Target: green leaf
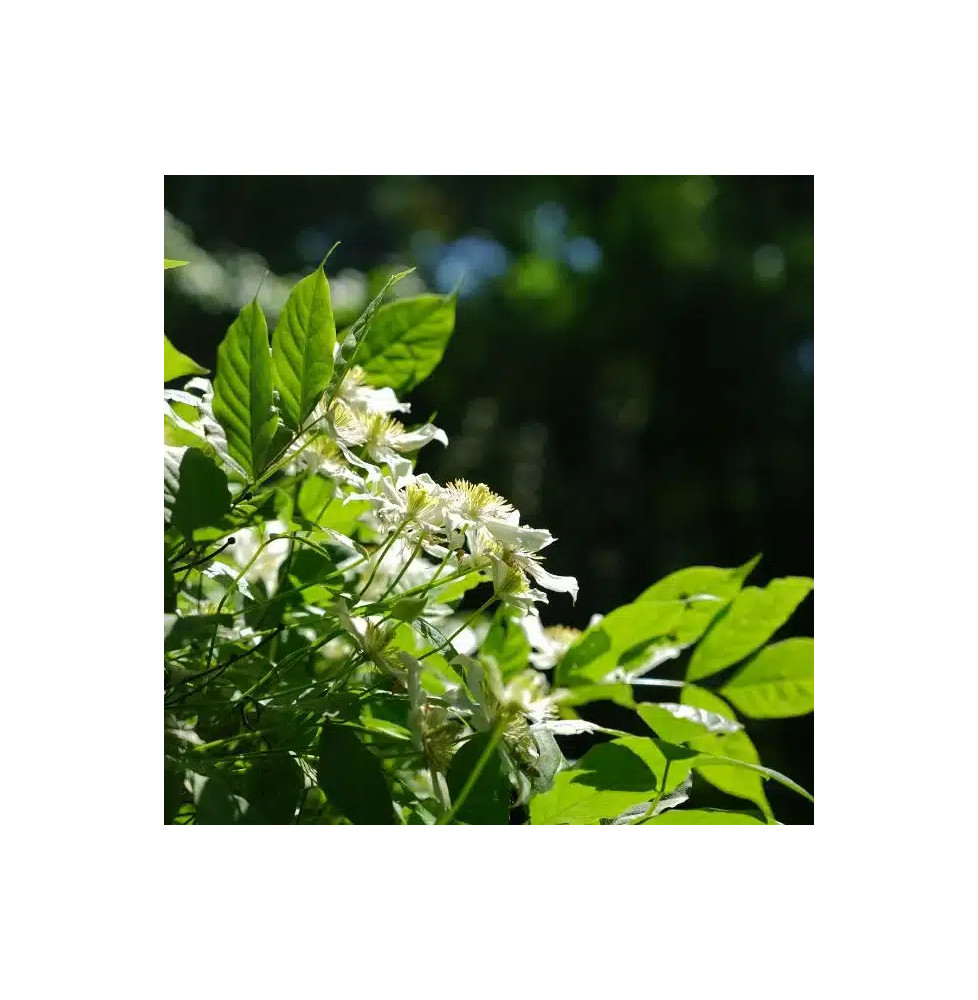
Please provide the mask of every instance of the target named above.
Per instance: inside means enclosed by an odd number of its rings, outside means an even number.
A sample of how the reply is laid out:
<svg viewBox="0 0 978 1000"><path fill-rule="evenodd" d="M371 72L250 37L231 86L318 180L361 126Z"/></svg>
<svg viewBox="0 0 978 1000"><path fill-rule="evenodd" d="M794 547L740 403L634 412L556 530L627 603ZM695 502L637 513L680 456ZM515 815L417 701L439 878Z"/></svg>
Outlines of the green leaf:
<svg viewBox="0 0 978 1000"><path fill-rule="evenodd" d="M190 262L186 261L165 259L164 264L165 270L182 266L186 265Z"/></svg>
<svg viewBox="0 0 978 1000"><path fill-rule="evenodd" d="M459 599L468 591L476 587L485 580L485 574L478 572L473 572L443 585L436 583L428 593L429 600L434 603L449 604ZM450 573L444 572L442 576L447 577Z"/></svg>
<svg viewBox="0 0 978 1000"><path fill-rule="evenodd" d="M505 679L527 667L530 650L530 644L525 631L520 623L521 615L514 609L501 603L495 614L485 639L481 647L481 654L494 657L500 669L501 676Z"/></svg>
<svg viewBox="0 0 978 1000"><path fill-rule="evenodd" d="M698 751L693 747L680 746L658 739L649 740L631 737L617 742L629 745L635 752L640 754L653 769L657 768L655 755L649 756L648 744L654 744L656 751L670 761L669 779L672 780L677 766L685 769L684 778L690 767L700 768L709 765L718 764L743 769L758 774L766 780L774 780L799 794L808 800L814 802L812 796L801 786L780 772L762 765L747 762L724 755ZM666 791L671 790L669 782L666 782ZM735 737L740 733L729 735Z"/></svg>
<svg viewBox="0 0 978 1000"><path fill-rule="evenodd" d="M272 361L269 352L267 325L260 305L254 301L244 307L230 327L219 348L212 406L214 416L225 432L229 454L253 479L263 471L267 454L278 424L272 406Z"/></svg>
<svg viewBox="0 0 978 1000"><path fill-rule="evenodd" d="M440 360L454 329L456 295L441 296L429 294L395 301L380 308L361 344L357 360L364 370L370 383L379 386L389 386L399 393L409 391L430 375Z"/></svg>
<svg viewBox="0 0 978 1000"><path fill-rule="evenodd" d="M695 567L672 574L646 590L633 602L618 608L583 633L562 658L555 671L555 685L569 687L603 682L619 666L627 676L637 676L649 669L649 664L674 656L697 640L738 590L757 561L758 557L743 566L733 569Z"/></svg>
<svg viewBox="0 0 978 1000"><path fill-rule="evenodd" d="M765 588L747 587L738 594L722 617L718 618L693 653L687 673L687 680L697 680L717 672L739 661L763 645L787 620L799 604L812 590L813 582L810 578L790 577L772 580Z"/></svg>
<svg viewBox="0 0 978 1000"><path fill-rule="evenodd" d="M388 825L396 823L390 792L379 759L364 746L351 728L326 721L323 726L319 744L318 783L325 793L330 803L356 825Z"/></svg>
<svg viewBox="0 0 978 1000"><path fill-rule="evenodd" d="M637 707L638 714L659 737L672 743L681 744L705 735L712 731L731 731L741 729L740 725L721 714L710 712L691 706L681 705L644 703Z"/></svg>
<svg viewBox="0 0 978 1000"><path fill-rule="evenodd" d="M601 820L614 818L628 807L648 800L655 792L659 780L645 760L622 740L616 740L593 747L572 768L556 773L551 790L530 799L530 820L532 825L597 825Z"/></svg>
<svg viewBox="0 0 978 1000"><path fill-rule="evenodd" d="M642 825L766 825L763 820L746 813L714 809L680 810L664 812L645 821Z"/></svg>
<svg viewBox="0 0 978 1000"><path fill-rule="evenodd" d="M206 374L210 371L200 365L192 359L175 348L164 333L164 383L184 376Z"/></svg>
<svg viewBox="0 0 978 1000"><path fill-rule="evenodd" d="M726 794L745 799L757 805L766 816L773 819L773 814L765 792L763 781L759 774L738 768L713 766L694 768L701 777L715 787ZM751 764L760 764L760 757L747 732L741 731L733 734L705 734L690 741L690 747L704 753L732 757ZM732 719L736 719L736 713L726 702L712 693L694 685L687 685L682 689L681 702Z"/></svg>
<svg viewBox="0 0 978 1000"><path fill-rule="evenodd" d="M334 398L341 382L357 357L360 346L368 332L375 316L388 289L401 279L412 272L413 268L391 276L378 294L373 298L359 317L343 334L340 339L340 349L336 357L334 371L327 390L330 399Z"/></svg>
<svg viewBox="0 0 978 1000"><path fill-rule="evenodd" d="M245 793L249 806L245 819L248 824L273 825L291 825L303 788L303 774L295 759L285 754L275 754L255 760L249 773Z"/></svg>
<svg viewBox="0 0 978 1000"><path fill-rule="evenodd" d="M293 288L277 321L272 340L276 387L280 395L283 417L289 428L298 429L315 407L329 384L334 368L333 354L336 336L328 282L322 268L318 267L315 272L303 279Z"/></svg>
<svg viewBox="0 0 978 1000"><path fill-rule="evenodd" d="M227 780L221 775L205 778L199 787L196 799L196 824L201 825L233 825L243 822L248 811L248 803L241 797L234 794Z"/></svg>
<svg viewBox="0 0 978 1000"><path fill-rule="evenodd" d="M803 715L814 710L814 640L810 638L792 638L766 647L754 657L721 689L721 693L740 711L753 718L782 718Z"/></svg>
<svg viewBox="0 0 978 1000"><path fill-rule="evenodd" d="M187 539L192 538L194 529L217 524L229 509L231 500L227 477L211 458L197 448L185 448L176 473L176 489L172 504L172 522ZM165 449L165 502L169 490L173 489L172 465L168 468L166 455L177 449Z"/></svg>
<svg viewBox="0 0 978 1000"><path fill-rule="evenodd" d="M391 618L395 619L402 622L409 622L414 620L424 609L427 603L424 598L402 598L396 602L389 613Z"/></svg>
<svg viewBox="0 0 978 1000"><path fill-rule="evenodd" d="M334 496L334 486L330 481L319 475L310 475L302 481L297 498L298 515L307 522L317 523ZM337 504L341 503L338 498Z"/></svg>
<svg viewBox="0 0 978 1000"><path fill-rule="evenodd" d="M572 707L583 705L598 701L608 701L626 708L636 708L631 685L624 683L617 684L605 684L583 685L568 689L560 698L560 705Z"/></svg>
<svg viewBox="0 0 978 1000"><path fill-rule="evenodd" d="M743 565L731 569L703 566L685 568L668 575L645 590L637 600L685 600L700 595L710 595L724 599L732 598L740 590L744 581L760 561L761 556L757 555Z"/></svg>
<svg viewBox="0 0 978 1000"><path fill-rule="evenodd" d="M454 822L472 825L507 825L509 816L508 788L502 767L502 759L497 748L482 770L461 807L455 814ZM460 748L453 757L446 778L452 802L457 799L491 738L491 733L478 733Z"/></svg>

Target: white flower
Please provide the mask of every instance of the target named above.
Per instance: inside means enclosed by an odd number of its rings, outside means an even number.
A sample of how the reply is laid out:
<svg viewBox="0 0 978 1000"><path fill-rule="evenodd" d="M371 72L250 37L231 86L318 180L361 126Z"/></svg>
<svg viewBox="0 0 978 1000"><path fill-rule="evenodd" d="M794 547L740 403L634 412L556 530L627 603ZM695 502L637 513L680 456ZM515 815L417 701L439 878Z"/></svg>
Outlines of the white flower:
<svg viewBox="0 0 978 1000"><path fill-rule="evenodd" d="M290 538L280 538L269 542L262 550L242 578L250 582L262 581L267 593L270 597L277 588L279 570L289 551ZM235 562L243 568L255 555L261 543L273 534L282 533L288 530L287 525L280 521L275 520L264 523L263 530L247 528L235 532L235 544L230 548Z"/></svg>
<svg viewBox="0 0 978 1000"><path fill-rule="evenodd" d="M442 489L426 474L416 476L410 474L395 478L383 476L374 482L366 492L351 495L347 499L371 502L384 524L392 526L407 522L416 524L424 531L436 532L443 522L444 516L440 497Z"/></svg>
<svg viewBox="0 0 978 1000"><path fill-rule="evenodd" d="M538 614L532 613L525 616L522 624L533 651L529 658L532 665L538 669L545 670L555 667L569 648L581 634L579 630L563 626L554 626L543 628Z"/></svg>
<svg viewBox="0 0 978 1000"><path fill-rule="evenodd" d="M544 593L530 587L524 573L520 570L508 565L496 557L492 557L493 568L492 581L495 595L503 602L523 609L528 612L533 608L534 602L548 603L548 599Z"/></svg>
<svg viewBox="0 0 978 1000"><path fill-rule="evenodd" d="M500 542L512 544L519 529L519 512L507 501L484 484L474 484L462 478L449 483L443 488L442 495L445 511L446 527L457 535L464 535L471 545L472 536L478 537L478 529L483 528Z"/></svg>
<svg viewBox="0 0 978 1000"><path fill-rule="evenodd" d="M577 579L572 576L557 576L546 571L540 564L540 557L515 549L505 550L501 559L512 567L518 569L529 576L541 586L553 592L570 593L572 597L572 603L576 603L579 587Z"/></svg>
<svg viewBox="0 0 978 1000"><path fill-rule="evenodd" d="M366 377L364 370L359 366L353 366L348 371L340 387L337 398L352 410L368 414L389 414L395 412L410 412L410 404L399 402L391 387L375 388L365 385Z"/></svg>
<svg viewBox="0 0 978 1000"><path fill-rule="evenodd" d="M352 409L344 403L338 401L330 408L329 415L333 439L343 448L363 447L366 454L378 464L386 464L396 476L404 476L411 472L411 461L402 454L415 451L435 439L446 446L448 442L445 432L431 424L425 424L409 431L396 419L384 413L366 413Z"/></svg>
<svg viewBox="0 0 978 1000"><path fill-rule="evenodd" d="M351 616L344 600L339 599L332 605L331 609L344 629L354 641L365 659L371 661L378 667L389 672L402 681L407 682L407 673L403 666L399 650L390 647L399 622L386 620L381 616L359 617Z"/></svg>

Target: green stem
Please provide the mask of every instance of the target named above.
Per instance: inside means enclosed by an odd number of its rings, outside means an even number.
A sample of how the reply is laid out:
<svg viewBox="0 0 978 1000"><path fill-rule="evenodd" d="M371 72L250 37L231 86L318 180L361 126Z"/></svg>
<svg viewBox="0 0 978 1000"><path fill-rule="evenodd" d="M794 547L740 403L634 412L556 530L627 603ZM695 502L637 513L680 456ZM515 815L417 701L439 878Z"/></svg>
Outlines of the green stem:
<svg viewBox="0 0 978 1000"><path fill-rule="evenodd" d="M416 545L409 557L395 578L390 583L381 597L380 602L384 601L400 581L411 564L419 554L421 550L423 542L423 536L420 536Z"/></svg>
<svg viewBox="0 0 978 1000"><path fill-rule="evenodd" d="M661 783L656 795L646 812L633 821L630 825L637 825L643 823L653 815L663 795L667 780L671 761L667 759Z"/></svg>
<svg viewBox="0 0 978 1000"><path fill-rule="evenodd" d="M377 554L376 562L370 574L366 583L356 598L356 602L359 602L372 583L381 564L387 553L393 544L397 539L405 527L407 522L401 522Z"/></svg>
<svg viewBox="0 0 978 1000"><path fill-rule="evenodd" d="M432 649L422 655L418 660L422 660L441 651L451 645L452 641L496 600L496 595L493 595L468 619L453 633L449 637L441 646Z"/></svg>

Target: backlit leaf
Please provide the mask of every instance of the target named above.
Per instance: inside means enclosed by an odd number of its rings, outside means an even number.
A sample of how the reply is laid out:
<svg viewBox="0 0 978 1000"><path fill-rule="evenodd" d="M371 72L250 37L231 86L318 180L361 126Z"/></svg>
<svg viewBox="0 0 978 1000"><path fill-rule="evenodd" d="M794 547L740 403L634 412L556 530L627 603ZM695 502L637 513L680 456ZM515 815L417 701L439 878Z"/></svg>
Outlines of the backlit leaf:
<svg viewBox="0 0 978 1000"><path fill-rule="evenodd" d="M230 327L217 352L218 360L211 404L214 416L225 433L228 453L253 479L263 471L277 423L272 407L272 368L265 317L256 300L244 307Z"/></svg>
<svg viewBox="0 0 978 1000"><path fill-rule="evenodd" d="M787 620L799 604L813 589L813 580L803 577L789 577L773 580L764 588L746 587L737 595L723 615L717 619L695 650L691 658L687 675L687 680L697 680L717 672L739 661L763 645Z"/></svg>
<svg viewBox="0 0 978 1000"><path fill-rule="evenodd" d="M329 384L334 368L333 356L336 334L328 283L322 268L318 266L317 270L300 281L292 290L279 316L272 338L272 351L275 373L275 384L280 396L283 419L290 428L298 429L315 407Z"/></svg>
<svg viewBox="0 0 978 1000"><path fill-rule="evenodd" d="M765 647L754 657L721 689L721 693L740 711L753 718L781 718L803 715L814 710L814 640L810 638L793 638Z"/></svg>
<svg viewBox="0 0 978 1000"><path fill-rule="evenodd" d="M164 333L164 382L190 375L198 375L207 374L209 370L201 366L195 361L175 348Z"/></svg>
<svg viewBox="0 0 978 1000"><path fill-rule="evenodd" d="M399 393L409 391L426 378L438 364L454 329L456 295L441 296L428 294L396 301L379 308L360 347L356 362L364 368L371 385L389 386Z"/></svg>

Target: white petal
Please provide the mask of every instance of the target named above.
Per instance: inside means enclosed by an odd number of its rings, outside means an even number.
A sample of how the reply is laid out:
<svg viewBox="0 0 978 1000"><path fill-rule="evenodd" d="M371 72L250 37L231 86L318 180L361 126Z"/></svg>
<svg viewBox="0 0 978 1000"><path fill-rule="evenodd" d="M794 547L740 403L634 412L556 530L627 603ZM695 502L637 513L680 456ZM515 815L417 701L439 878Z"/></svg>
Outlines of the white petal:
<svg viewBox="0 0 978 1000"><path fill-rule="evenodd" d="M539 585L553 592L570 593L572 597L572 603L576 603L579 587L577 579L572 576L559 576L551 574L536 562L528 560L525 569Z"/></svg>
<svg viewBox="0 0 978 1000"><path fill-rule="evenodd" d="M435 439L447 447L448 441L447 436L444 431L431 424L427 424L399 435L391 443L400 451L413 451L425 445Z"/></svg>
<svg viewBox="0 0 978 1000"><path fill-rule="evenodd" d="M527 553L534 553L552 543L555 539L546 529L536 529L523 526L504 520L492 518L483 520L485 526L505 547Z"/></svg>

